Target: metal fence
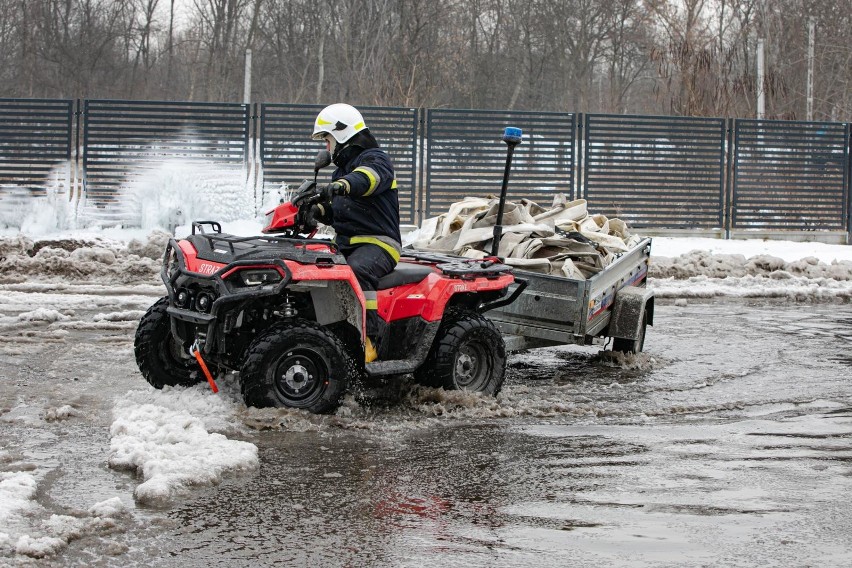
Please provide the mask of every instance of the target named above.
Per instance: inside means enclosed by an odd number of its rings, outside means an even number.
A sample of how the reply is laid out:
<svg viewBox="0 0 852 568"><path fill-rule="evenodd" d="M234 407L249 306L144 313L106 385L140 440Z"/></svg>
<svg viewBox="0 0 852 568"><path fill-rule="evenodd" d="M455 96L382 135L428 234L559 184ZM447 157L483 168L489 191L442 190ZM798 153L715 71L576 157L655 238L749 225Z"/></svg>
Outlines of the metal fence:
<svg viewBox="0 0 852 568"><path fill-rule="evenodd" d="M262 168L262 181L261 192L266 193L278 187L283 183L298 184L302 179L313 178L313 164L317 151L323 147L310 138L315 117L323 107L322 105L303 105L261 104L259 111L260 124L259 143L259 155ZM371 130L376 133L382 146L392 158L398 183L401 219L403 223L415 223L418 128L419 116L417 109L380 107L361 107L360 110Z"/></svg>
<svg viewBox="0 0 852 568"><path fill-rule="evenodd" d="M178 161L199 164L215 164L219 167L247 168L249 142L249 105L222 103L193 103L142 101L85 100L82 116L83 122L82 161L84 188L87 204L102 206L110 204L120 189L138 176L169 161Z"/></svg>
<svg viewBox="0 0 852 568"><path fill-rule="evenodd" d="M722 226L724 206L724 152L726 124L724 119L702 118L586 114L584 124L584 140L583 195L597 211L611 217L620 217L634 227L681 228L713 228Z"/></svg>
<svg viewBox="0 0 852 568"><path fill-rule="evenodd" d="M563 193L573 198L575 179L576 115L571 114L509 111L457 110L428 110L425 119L424 141L422 146L425 175L422 209L425 217L435 216L447 210L450 204L466 196L500 195L505 159L505 145L501 143L500 136L507 125L522 128L524 132L524 143L516 148L513 158L511 176L511 198L515 200L524 198L550 205L555 193Z"/></svg>
<svg viewBox="0 0 852 568"><path fill-rule="evenodd" d="M450 204L468 195L499 194L506 151L499 137L506 125L524 128L524 143L515 150L509 189L509 199L527 198L548 206L556 193L588 199L589 210L620 217L639 228L732 231L843 231L852 242L850 125L845 123L740 120L729 119L505 111L363 107L364 118L395 162L404 224L445 212ZM145 173L174 160L213 166L211 173L229 168L240 171L241 186L255 193L255 205L283 182L294 184L311 175L318 144L310 139L310 129L320 105L197 103L84 100L0 99L0 198L11 193L41 195L50 187L61 189L83 185L85 202L109 212L120 189Z"/></svg>
<svg viewBox="0 0 852 568"><path fill-rule="evenodd" d="M68 188L71 182L70 162L72 149L73 100L19 99L0 99L0 188L23 190L32 195L44 195L48 188Z"/></svg>
<svg viewBox="0 0 852 568"><path fill-rule="evenodd" d="M732 228L736 229L803 230L848 230L849 210L849 125L836 123L753 120L737 120L735 124L733 162Z"/></svg>

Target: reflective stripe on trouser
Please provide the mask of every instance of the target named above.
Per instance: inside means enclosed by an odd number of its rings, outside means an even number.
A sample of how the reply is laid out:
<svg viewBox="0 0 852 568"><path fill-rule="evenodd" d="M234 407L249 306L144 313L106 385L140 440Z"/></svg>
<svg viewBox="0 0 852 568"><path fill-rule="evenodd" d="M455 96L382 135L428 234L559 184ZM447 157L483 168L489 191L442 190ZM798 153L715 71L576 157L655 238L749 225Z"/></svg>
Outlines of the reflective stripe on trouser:
<svg viewBox="0 0 852 568"><path fill-rule="evenodd" d="M366 300L367 316L366 326L368 336L375 338L379 331L379 317L377 311L377 287L379 279L392 271L395 265L394 261L381 247L371 244L361 244L357 245L340 245L339 249L346 259L348 264L352 269L358 281Z"/></svg>

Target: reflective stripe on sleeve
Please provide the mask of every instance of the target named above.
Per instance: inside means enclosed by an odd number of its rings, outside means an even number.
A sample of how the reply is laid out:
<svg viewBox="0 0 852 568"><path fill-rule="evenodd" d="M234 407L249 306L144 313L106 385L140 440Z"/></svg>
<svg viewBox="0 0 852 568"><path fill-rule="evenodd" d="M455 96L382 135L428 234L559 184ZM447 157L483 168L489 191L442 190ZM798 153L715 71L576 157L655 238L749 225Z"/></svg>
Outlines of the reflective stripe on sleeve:
<svg viewBox="0 0 852 568"><path fill-rule="evenodd" d="M369 180L369 186L367 190L363 195L364 197L368 196L373 193L380 183L381 179L377 172L371 168L365 166L361 166L353 170L353 172L359 172L365 175Z"/></svg>

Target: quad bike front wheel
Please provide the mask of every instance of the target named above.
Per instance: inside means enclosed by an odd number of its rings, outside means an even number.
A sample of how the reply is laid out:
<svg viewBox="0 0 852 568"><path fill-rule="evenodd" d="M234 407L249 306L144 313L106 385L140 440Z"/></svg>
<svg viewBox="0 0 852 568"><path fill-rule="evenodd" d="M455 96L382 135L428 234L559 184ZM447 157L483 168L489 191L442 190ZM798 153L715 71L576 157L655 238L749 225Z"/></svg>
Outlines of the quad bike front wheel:
<svg viewBox="0 0 852 568"><path fill-rule="evenodd" d="M182 343L172 335L170 317L167 312L169 301L165 296L159 300L149 308L141 320L136 332L134 349L137 365L144 378L157 389L161 389L165 386L190 386L205 380L196 362L186 351Z"/></svg>
<svg viewBox="0 0 852 568"><path fill-rule="evenodd" d="M418 382L427 386L442 387L447 390L463 390L482 393L493 396L499 393L505 377L506 362L505 345L501 334L492 322L480 314L472 311L452 311L446 313L435 341L423 365L415 373L415 378Z"/></svg>
<svg viewBox="0 0 852 568"><path fill-rule="evenodd" d="M337 409L350 381L354 378L356 368L340 339L330 331L312 322L305 320L296 320L273 327L253 341L240 371L241 388L246 405L257 407L287 407L307 410L313 413L330 413Z"/></svg>

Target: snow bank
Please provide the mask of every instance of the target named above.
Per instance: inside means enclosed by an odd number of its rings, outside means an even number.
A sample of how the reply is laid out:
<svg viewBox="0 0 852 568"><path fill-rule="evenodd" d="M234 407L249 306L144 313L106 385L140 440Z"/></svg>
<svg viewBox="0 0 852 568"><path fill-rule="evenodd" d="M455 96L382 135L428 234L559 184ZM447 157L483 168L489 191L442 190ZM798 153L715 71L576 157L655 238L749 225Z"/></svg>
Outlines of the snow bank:
<svg viewBox="0 0 852 568"><path fill-rule="evenodd" d="M741 254L712 254L707 251L695 250L674 258L654 256L650 271L651 277L684 279L700 276L712 278L721 278L751 276L774 276L779 278L796 277L842 280L847 281L852 280L852 260L833 260L830 264L820 261L815 255L789 262L777 256L761 255L748 258Z"/></svg>
<svg viewBox="0 0 852 568"><path fill-rule="evenodd" d="M107 284L142 283L152 284L158 281L162 255L170 235L160 230L150 234L146 242L132 240L127 244L98 237L82 239L60 239L33 241L21 236L0 238L0 283L20 283L32 280L48 280L99 282Z"/></svg>
<svg viewBox="0 0 852 568"><path fill-rule="evenodd" d="M683 298L739 297L748 298L784 298L803 302L812 301L847 300L852 298L852 246L780 241L716 241L712 239L683 239L661 238L653 241L649 283L658 297ZM672 257L663 255L687 249L692 250ZM710 250L695 249L696 246L708 246ZM729 252L739 250L744 253Z"/></svg>
<svg viewBox="0 0 852 568"><path fill-rule="evenodd" d="M251 470L258 466L258 449L254 444L229 439L223 435L209 430L227 430L235 428L235 403L225 396L215 395L204 385L195 388L133 391L117 402L113 410L114 420L110 430L111 438L109 464L112 468L136 471L144 480L133 492L138 502L162 506L191 486L218 484L226 472Z"/></svg>
<svg viewBox="0 0 852 568"><path fill-rule="evenodd" d="M849 297L852 289L852 246L779 241L657 237L653 239L650 281L661 297L712 297L716 296L781 297L818 300ZM66 294L70 292L99 294L140 293L126 286L146 287L154 295L162 292L159 273L163 251L170 234L155 230L145 239L114 240L92 235L37 240L21 235L0 238L0 289L11 291ZM225 231L240 235L258 234L260 226L255 222L238 220L224 226ZM133 321L133 310L138 311L140 307L128 306L127 312L97 315L97 323ZM177 231L189 231L188 226Z"/></svg>

